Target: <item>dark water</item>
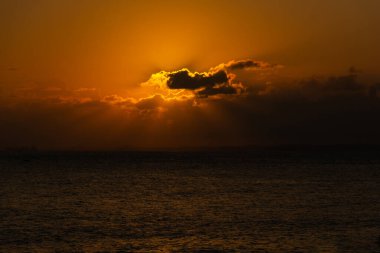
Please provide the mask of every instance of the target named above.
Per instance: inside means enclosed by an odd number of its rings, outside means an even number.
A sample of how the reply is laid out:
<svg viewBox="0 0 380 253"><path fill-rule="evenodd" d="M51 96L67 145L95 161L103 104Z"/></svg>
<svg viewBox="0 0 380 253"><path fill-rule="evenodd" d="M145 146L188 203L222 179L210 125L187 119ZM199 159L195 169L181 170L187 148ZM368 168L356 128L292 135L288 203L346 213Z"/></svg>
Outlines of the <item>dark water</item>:
<svg viewBox="0 0 380 253"><path fill-rule="evenodd" d="M380 252L380 152L376 150L346 150L325 149L304 151L295 149L269 150L201 152L150 152L66 153L0 154L0 252L356 252Z"/></svg>

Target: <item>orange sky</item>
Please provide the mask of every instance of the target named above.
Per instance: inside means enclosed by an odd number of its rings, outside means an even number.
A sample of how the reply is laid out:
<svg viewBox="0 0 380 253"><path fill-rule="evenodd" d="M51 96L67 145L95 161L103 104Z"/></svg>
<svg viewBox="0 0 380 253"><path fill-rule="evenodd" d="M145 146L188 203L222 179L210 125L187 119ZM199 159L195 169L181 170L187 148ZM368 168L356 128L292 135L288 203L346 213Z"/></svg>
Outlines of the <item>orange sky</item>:
<svg viewBox="0 0 380 253"><path fill-rule="evenodd" d="M250 130L256 118L251 112L251 95L276 94L280 99L257 105L270 108L287 94L295 91L282 88L295 86L303 91L312 92L299 86L299 79L308 82L313 75L323 79L313 96L325 98L329 93L321 86L331 85L349 90L352 85L358 85L355 95L367 93L379 79L380 35L377 31L380 24L380 2L376 0L290 1L253 1L247 0L225 1L167 1L34 0L2 0L0 4L0 109L3 114L3 133L13 128L13 134L1 137L5 146L37 145L47 148L106 148L128 146L183 146L259 144L290 142L291 134L281 133L289 139L258 130L252 135L238 134ZM204 88L209 84L196 89L172 90L166 87L170 74L183 68L202 73L203 77L212 78L216 67L229 62L250 59L268 64L269 68L247 69L222 69L229 75L227 85ZM38 137L41 131L53 131L47 125L58 122L62 132L70 141L64 141L53 134ZM152 81L152 74L165 70L161 88L144 85ZM250 107L250 112L241 116L250 118L249 122L234 118L236 114L229 111L237 106L237 110ZM138 104L149 99L155 110L154 115L150 114ZM194 99L194 94L219 93L199 101ZM202 132L202 119L204 123L215 127L214 131ZM354 84L350 82L357 69L360 73L360 82ZM118 129L110 130L112 134L99 137L103 131L116 125ZM327 76L348 76L348 79L331 81ZM67 118L54 121L55 113L66 113ZM125 107L121 108L108 107L120 103ZM356 69L348 75L347 71L352 65ZM189 109L178 110L188 102ZM161 126L151 129L152 125L160 122ZM151 136L149 141L137 136ZM343 137L339 137L335 142L345 142ZM65 131L63 124L73 126ZM272 116L261 116L278 118L275 110ZM162 102L159 98L176 100ZM187 111L189 117L183 117L182 113ZM223 129L218 129L218 124L224 124ZM239 94L226 95L237 90ZM364 138L356 137L355 142ZM91 112L95 108L100 112ZM219 138L228 135L227 139Z"/></svg>
<svg viewBox="0 0 380 253"><path fill-rule="evenodd" d="M0 47L1 81L20 82L32 80L42 82L54 81L77 87L99 87L106 89L122 89L140 84L155 70L172 70L184 67L191 67L199 71L232 59L253 58L285 65L290 70L300 75L341 72L351 66L355 66L369 73L380 73L379 65L375 59L380 58L380 35L377 31L380 19L377 11L380 7L379 1L373 0L301 1L206 1L114 1L85 0L81 1L17 0L6 0L0 2ZM16 68L18 73L4 73L7 68Z"/></svg>

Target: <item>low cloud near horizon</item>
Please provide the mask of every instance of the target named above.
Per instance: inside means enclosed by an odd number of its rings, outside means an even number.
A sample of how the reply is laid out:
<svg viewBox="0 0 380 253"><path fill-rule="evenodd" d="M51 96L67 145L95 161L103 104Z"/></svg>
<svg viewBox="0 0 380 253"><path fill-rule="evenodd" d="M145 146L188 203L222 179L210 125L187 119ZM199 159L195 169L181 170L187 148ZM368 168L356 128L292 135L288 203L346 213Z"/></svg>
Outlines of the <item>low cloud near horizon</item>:
<svg viewBox="0 0 380 253"><path fill-rule="evenodd" d="M221 146L297 144L380 144L380 120L378 116L380 112L380 84L373 83L367 84L360 81L355 70L340 76L299 80L272 78L271 73L278 70L278 66L248 59L243 61L234 61L211 68L206 72L193 72L187 69L170 72L163 71L155 74L146 82L142 84L141 89L147 89L147 95L140 97L122 97L118 95L99 96L94 88L85 88L70 90L52 87L44 89L22 88L12 95L0 95L0 148L34 146L44 149L104 149L127 148Z"/></svg>

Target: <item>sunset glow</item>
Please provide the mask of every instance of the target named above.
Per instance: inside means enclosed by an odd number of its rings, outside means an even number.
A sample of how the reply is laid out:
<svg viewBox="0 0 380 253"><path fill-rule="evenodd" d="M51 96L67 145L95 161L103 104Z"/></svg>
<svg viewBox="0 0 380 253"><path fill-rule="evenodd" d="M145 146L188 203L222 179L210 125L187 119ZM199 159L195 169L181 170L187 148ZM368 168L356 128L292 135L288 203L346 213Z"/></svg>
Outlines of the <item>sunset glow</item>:
<svg viewBox="0 0 380 253"><path fill-rule="evenodd" d="M96 253L105 252L219 253L250 252L357 253L380 252L380 0L0 0L0 252L21 253L27 252Z"/></svg>
<svg viewBox="0 0 380 253"><path fill-rule="evenodd" d="M326 126L326 117L314 123L308 110L323 116L325 103L341 104L341 108L350 108L355 105L344 105L346 96L353 96L362 110L361 115L371 115L364 103L370 103L377 108L380 70L378 65L380 36L375 32L380 19L375 11L380 5L375 1L336 1L329 3L296 1L276 3L241 0L237 2L194 1L190 3L171 1L112 1L106 4L102 1L27 1L1 1L0 109L4 115L1 130L9 134L1 136L2 147L35 146L45 149L87 148L158 147L299 143L300 139L294 137L291 122L298 122L297 127L303 128L301 124ZM319 142L350 143L363 139L358 132L349 141L340 130L328 137L330 131L316 126L320 135L327 138L301 138L307 143ZM302 112L295 120L291 110L298 110L297 103L306 103L299 108L307 108L312 102L321 104ZM271 129L275 125L284 128L284 135ZM339 130L343 121L333 127Z"/></svg>

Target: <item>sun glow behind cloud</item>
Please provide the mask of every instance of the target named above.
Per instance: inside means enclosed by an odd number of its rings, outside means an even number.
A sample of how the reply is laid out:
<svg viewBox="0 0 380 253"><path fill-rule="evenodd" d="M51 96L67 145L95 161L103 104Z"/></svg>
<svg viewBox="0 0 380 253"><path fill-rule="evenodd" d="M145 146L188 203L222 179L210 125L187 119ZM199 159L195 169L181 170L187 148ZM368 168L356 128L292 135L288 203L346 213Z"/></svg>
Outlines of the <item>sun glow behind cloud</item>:
<svg viewBox="0 0 380 253"><path fill-rule="evenodd" d="M170 146L235 145L308 142L306 143L331 142L335 143L371 141L369 135L363 136L364 131L373 132L373 139L377 140L375 126L379 126L378 120L370 116L378 114L379 49L380 38L377 32L380 20L378 14L379 2L370 0L302 1L219 1L217 5L213 0L178 1L170 0L119 1L85 0L81 1L3 0L0 4L0 114L0 145L7 146L35 145L44 148L100 148ZM358 73L345 72L350 65L363 70L358 80ZM229 59L260 58L264 61ZM285 64L285 68L265 62Z"/></svg>
<svg viewBox="0 0 380 253"><path fill-rule="evenodd" d="M169 72L167 71L162 71L152 74L148 81L141 84L142 87L152 88L166 98L206 98L210 96L231 95L239 95L245 92L245 88L244 84L236 80L236 76L235 71L267 70L279 67L267 63L246 59L248 60L231 61L225 64L224 63L212 68L206 72L193 72L185 68L178 70Z"/></svg>
<svg viewBox="0 0 380 253"><path fill-rule="evenodd" d="M287 80L277 75L281 70L281 66L248 59L220 64L204 72L193 72L187 69L153 73L149 79L140 85L137 92L127 96L116 94L101 95L96 89L83 87L77 89L37 86L18 89L7 95L0 97L0 112L3 118L0 128L0 132L9 134L0 136L3 147L16 146L35 146L48 149L101 149L211 146L298 143L339 143L363 141L363 131L375 133L380 123L373 117L380 108L379 92L380 88L379 84L367 84L358 81L356 71L351 71L346 75L327 78L314 78L302 80ZM380 136L374 134L365 136L373 141L380 141Z"/></svg>
<svg viewBox="0 0 380 253"><path fill-rule="evenodd" d="M104 148L130 146L140 147L198 145L193 135L195 131L202 131L202 126L220 115L216 111L214 117L209 112L209 101L224 100L243 95L246 86L236 80L237 75L233 71L249 70L247 71L269 68L270 65L251 60L234 61L211 68L208 72L192 72L186 68L176 71L162 71L152 74L148 81L142 83L136 95L124 96L113 94L102 96L93 88L64 89L53 87L46 88L37 86L15 90L12 96L7 96L8 100L1 101L4 114L9 118L9 124L2 125L4 127L11 126L22 118L33 123L27 131L11 138L3 138L4 146L14 142L18 145L35 145L36 139L23 135L28 132L32 136L39 136L38 132L55 124L57 130L53 132L46 130L55 136L62 136L63 139L54 137L41 138L38 145L42 148ZM86 128L93 130L80 133L84 136L79 137L76 135ZM110 129L111 132L100 133L106 128ZM60 127L69 124L67 129ZM80 140L79 144L74 144L76 140ZM31 115L27 113L31 108ZM44 121L53 121L48 124ZM18 115L15 119L12 115ZM59 135L56 131L62 131ZM179 139L175 136L183 136ZM59 115L63 116L62 121ZM189 137L184 138L183 134Z"/></svg>

